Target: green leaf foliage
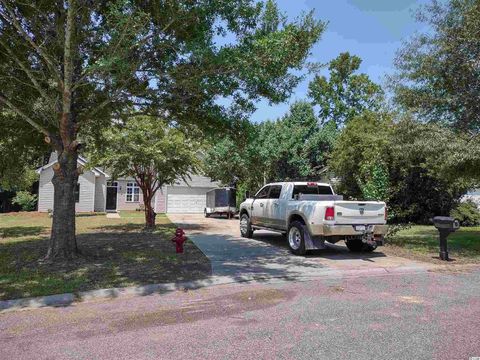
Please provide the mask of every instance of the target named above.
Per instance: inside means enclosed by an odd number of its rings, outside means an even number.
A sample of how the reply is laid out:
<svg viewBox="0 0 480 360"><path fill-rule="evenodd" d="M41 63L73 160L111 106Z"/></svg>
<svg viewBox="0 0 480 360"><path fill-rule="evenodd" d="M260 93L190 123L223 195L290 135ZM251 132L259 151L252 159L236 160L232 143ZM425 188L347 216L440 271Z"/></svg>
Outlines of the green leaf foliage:
<svg viewBox="0 0 480 360"><path fill-rule="evenodd" d="M351 55L347 52L341 54L329 63L329 77L317 75L309 84L309 91L308 95L312 99L312 103L320 108L319 115L322 122L327 122L332 121L337 127L341 127L354 117L360 114L366 110L374 111L379 110L383 102L383 92L380 86L372 82L366 74L354 74L359 68L362 60L357 56Z"/></svg>
<svg viewBox="0 0 480 360"><path fill-rule="evenodd" d="M96 1L87 2L78 0L61 1L22 2L0 1L0 112L8 111L16 114L15 121L7 122L0 115L0 124L4 128L8 125L12 127L11 137L21 133L22 143L11 142L18 151L22 145L41 143L47 134L55 151L77 151L69 145L76 140L89 146L101 146L104 130L112 127L112 119L126 120L133 112L165 120L177 127L200 135L229 130L254 110L257 99L265 98L274 103L286 100L301 78L295 70L301 69L314 43L319 39L326 25L314 19L313 14L305 14L289 22L273 1L173 0L148 2L131 0ZM67 27L67 19L71 14L75 20ZM229 98L227 102L218 102L222 98Z"/></svg>
<svg viewBox="0 0 480 360"><path fill-rule="evenodd" d="M184 133L167 125L165 121L143 116L134 116L125 123L116 125L104 133L104 148L92 149L91 154L91 166L98 165L105 167L112 174L113 178L120 177L131 177L142 183L148 174L153 174L152 189L157 189L165 185L172 184L178 179L188 180L189 174L197 172L199 163L199 148L198 143L186 139Z"/></svg>
<svg viewBox="0 0 480 360"><path fill-rule="evenodd" d="M466 201L459 204L450 212L450 216L453 217L459 221L461 226L476 226L480 225L480 211L475 203L471 201Z"/></svg>
<svg viewBox="0 0 480 360"><path fill-rule="evenodd" d="M377 187L380 185L372 185L371 170L375 168L376 164L380 165L378 177L381 178L380 174L384 168L382 164L382 159L387 152L393 121L389 114L385 114L369 112L366 112L352 119L343 130L334 146L329 165L334 174L342 180L337 186L337 192L349 198L361 199L365 196L374 195L362 192L362 187L366 191L365 185ZM382 197L377 198L380 200L388 200L382 190Z"/></svg>
<svg viewBox="0 0 480 360"><path fill-rule="evenodd" d="M321 126L311 104L307 102L297 102L291 105L290 112L276 121L266 121L262 123L247 126L244 131L235 137L227 137L213 143L208 150L204 161L206 174L211 177L220 181L224 184L231 184L235 182L245 190L253 191L266 182L319 178L321 170L325 167L328 156L338 133L335 125L332 121Z"/></svg>
<svg viewBox="0 0 480 360"><path fill-rule="evenodd" d="M31 211L35 210L36 205L37 201L37 195L31 194L30 192L26 191L19 191L14 198L13 197L12 203L17 204L20 206L23 211Z"/></svg>
<svg viewBox="0 0 480 360"><path fill-rule="evenodd" d="M48 148L41 138L36 141L32 141L32 134L35 134L35 130L25 123L14 114L8 111L4 112L0 112L0 123L5 125L0 132L0 188L14 191L23 190L31 190L32 184L39 178L34 170L44 164L44 157L49 154Z"/></svg>
<svg viewBox="0 0 480 360"><path fill-rule="evenodd" d="M367 113L355 118L345 127L336 144L329 164L335 175L339 177L338 192L355 199L378 199L387 201L393 220L399 222L415 222L426 223L434 215L447 215L467 190L475 186L475 181L471 177L451 176L449 165L456 156L450 149L460 149L465 145L463 137L445 128L431 124L423 124L405 118L394 121L392 114Z"/></svg>
<svg viewBox="0 0 480 360"><path fill-rule="evenodd" d="M421 32L409 40L399 51L396 58L397 73L392 79L392 84L395 91L395 98L397 102L416 114L421 120L449 125L460 131L467 131L476 134L480 131L480 104L477 97L480 92L480 62L480 3L476 0L450 0L446 3L436 1L424 8L418 15L418 20L427 24L428 31Z"/></svg>

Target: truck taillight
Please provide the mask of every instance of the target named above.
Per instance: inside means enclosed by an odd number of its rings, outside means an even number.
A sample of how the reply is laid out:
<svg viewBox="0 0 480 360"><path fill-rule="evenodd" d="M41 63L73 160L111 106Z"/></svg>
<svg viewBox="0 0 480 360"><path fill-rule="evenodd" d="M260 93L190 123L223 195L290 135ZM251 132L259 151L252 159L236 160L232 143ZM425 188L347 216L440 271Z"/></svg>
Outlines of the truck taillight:
<svg viewBox="0 0 480 360"><path fill-rule="evenodd" d="M325 213L325 220L334 220L335 216L335 211L334 207L327 207Z"/></svg>
<svg viewBox="0 0 480 360"><path fill-rule="evenodd" d="M387 220L388 210L387 212L387 208L385 205L384 218L386 220Z"/></svg>

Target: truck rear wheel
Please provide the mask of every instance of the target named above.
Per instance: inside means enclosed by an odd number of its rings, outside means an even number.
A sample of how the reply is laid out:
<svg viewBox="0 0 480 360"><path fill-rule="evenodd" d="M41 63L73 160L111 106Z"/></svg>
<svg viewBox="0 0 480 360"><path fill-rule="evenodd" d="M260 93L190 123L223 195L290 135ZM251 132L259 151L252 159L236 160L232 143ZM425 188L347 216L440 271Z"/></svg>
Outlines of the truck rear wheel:
<svg viewBox="0 0 480 360"><path fill-rule="evenodd" d="M293 254L298 255L305 255L306 251L305 246L305 241L304 224L298 221L293 221L289 226L287 235L288 243L290 249Z"/></svg>
<svg viewBox="0 0 480 360"><path fill-rule="evenodd" d="M248 214L245 213L240 216L240 228L241 236L247 238L252 238L253 236L253 230L251 226L250 219L248 215Z"/></svg>

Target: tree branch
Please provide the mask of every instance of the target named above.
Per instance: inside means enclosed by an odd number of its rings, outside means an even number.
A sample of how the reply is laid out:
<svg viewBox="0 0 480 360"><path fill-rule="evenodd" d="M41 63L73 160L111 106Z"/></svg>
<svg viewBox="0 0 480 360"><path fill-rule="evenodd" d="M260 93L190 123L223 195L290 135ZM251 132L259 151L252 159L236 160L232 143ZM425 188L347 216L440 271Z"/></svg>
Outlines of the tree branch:
<svg viewBox="0 0 480 360"><path fill-rule="evenodd" d="M15 61L25 73L30 80L34 86L34 87L47 102L49 102L53 99L50 99L44 90L37 81L34 76L31 72L20 60L10 48L0 39L0 43L8 53Z"/></svg>
<svg viewBox="0 0 480 360"><path fill-rule="evenodd" d="M60 74L55 67L53 62L48 55L44 52L42 48L36 44L26 31L23 28L16 18L15 14L8 6L4 0L0 0L7 12L9 16L4 13L0 12L0 16L4 18L7 22L11 23L14 27L22 36L27 42L40 56L45 62L54 76L55 76L63 87L63 82Z"/></svg>
<svg viewBox="0 0 480 360"><path fill-rule="evenodd" d="M49 132L44 128L33 120L11 102L1 93L0 94L0 101L7 105L8 107L20 116L25 120L32 126L37 130L47 136L49 136Z"/></svg>

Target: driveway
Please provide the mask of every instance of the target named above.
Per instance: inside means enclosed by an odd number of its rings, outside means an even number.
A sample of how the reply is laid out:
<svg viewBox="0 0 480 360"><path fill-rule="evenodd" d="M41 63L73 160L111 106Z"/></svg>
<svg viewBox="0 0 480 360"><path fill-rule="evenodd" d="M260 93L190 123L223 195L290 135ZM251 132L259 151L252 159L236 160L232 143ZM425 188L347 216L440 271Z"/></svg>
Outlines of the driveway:
<svg viewBox="0 0 480 360"><path fill-rule="evenodd" d="M238 219L213 218L206 218L202 215L182 214L170 214L169 219L184 229L191 240L204 252L211 262L213 275L217 277L224 277L233 281L258 280L276 278L281 278L289 280L332 275L340 275L383 274L393 272L420 271L428 269L432 265L397 257L387 256L379 248L373 253L358 254L350 253L342 242L334 245L329 244L328 249L315 251L303 256L296 256L290 253L286 240L281 234L265 231L255 231L254 239L247 239L240 236Z"/></svg>

